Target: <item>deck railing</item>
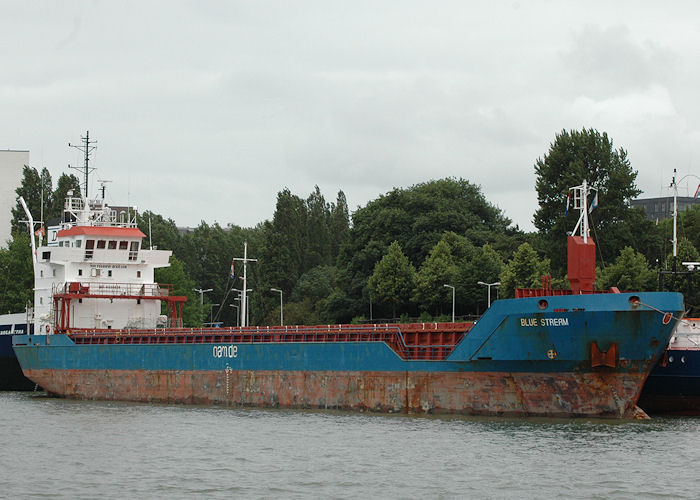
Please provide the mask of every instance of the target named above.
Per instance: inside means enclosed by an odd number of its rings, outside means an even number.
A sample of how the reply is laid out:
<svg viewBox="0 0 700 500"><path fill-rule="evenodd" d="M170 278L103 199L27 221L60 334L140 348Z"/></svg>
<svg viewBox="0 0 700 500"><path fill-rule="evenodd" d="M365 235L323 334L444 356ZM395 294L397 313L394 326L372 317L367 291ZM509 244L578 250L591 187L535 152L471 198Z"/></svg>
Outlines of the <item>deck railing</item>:
<svg viewBox="0 0 700 500"><path fill-rule="evenodd" d="M114 330L73 330L68 334L76 344L188 344L211 343L273 343L384 342L404 360L445 360L471 328L474 323L422 323L424 324L398 325L387 324L375 325L272 326L262 327L198 328L134 330L136 329Z"/></svg>

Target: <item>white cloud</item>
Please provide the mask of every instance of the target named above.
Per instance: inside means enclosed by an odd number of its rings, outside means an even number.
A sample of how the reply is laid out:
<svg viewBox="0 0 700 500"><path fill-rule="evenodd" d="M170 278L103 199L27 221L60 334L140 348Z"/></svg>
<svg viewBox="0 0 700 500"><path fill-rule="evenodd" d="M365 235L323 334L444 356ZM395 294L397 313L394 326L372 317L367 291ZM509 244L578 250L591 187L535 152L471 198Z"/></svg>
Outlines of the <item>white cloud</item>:
<svg viewBox="0 0 700 500"><path fill-rule="evenodd" d="M629 152L641 188L652 193L675 165L693 169L700 135L696 50L700 37L696 24L700 8L693 3L675 4L675 8L629 2L573 4L555 2L498 4L399 2L309 3L262 2L204 3L78 2L66 4L6 3L0 22L0 111L0 148L30 149L32 164L48 167L57 178L69 163L80 164L77 152L66 147L88 129L98 142L95 177L113 179L108 188L115 203L128 200L173 218L181 225L195 225L202 219L250 226L272 216L277 191L287 187L304 197L318 184L329 201L342 188L352 209L392 189L447 176L462 177L482 186L484 194L520 226L532 230L531 218L536 206L533 165L562 129L592 127L605 132Z"/></svg>

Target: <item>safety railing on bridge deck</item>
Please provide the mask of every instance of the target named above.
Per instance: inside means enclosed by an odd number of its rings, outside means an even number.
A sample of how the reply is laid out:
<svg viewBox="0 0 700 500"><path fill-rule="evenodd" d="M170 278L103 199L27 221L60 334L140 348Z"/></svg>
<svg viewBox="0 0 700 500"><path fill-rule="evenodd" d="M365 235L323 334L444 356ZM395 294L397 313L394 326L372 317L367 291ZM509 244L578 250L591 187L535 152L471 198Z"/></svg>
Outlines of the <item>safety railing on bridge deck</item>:
<svg viewBox="0 0 700 500"><path fill-rule="evenodd" d="M135 296L146 297L167 297L172 295L172 285L152 283L148 284L140 283L119 283L97 282L82 281L80 282L68 282L53 286L53 295L76 294L109 297Z"/></svg>

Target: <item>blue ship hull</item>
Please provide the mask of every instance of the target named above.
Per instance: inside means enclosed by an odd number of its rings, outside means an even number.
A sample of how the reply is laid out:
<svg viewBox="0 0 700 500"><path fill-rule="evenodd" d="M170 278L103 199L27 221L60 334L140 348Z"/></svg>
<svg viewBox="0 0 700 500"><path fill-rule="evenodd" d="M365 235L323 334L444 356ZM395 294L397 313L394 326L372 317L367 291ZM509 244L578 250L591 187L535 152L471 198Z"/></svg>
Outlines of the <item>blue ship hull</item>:
<svg viewBox="0 0 700 500"><path fill-rule="evenodd" d="M18 336L14 347L25 374L53 395L80 398L253 406L334 408L385 411L512 415L631 417L647 374L660 358L684 307L680 293L666 293L568 295L496 301L487 312L442 359L415 359L396 347L404 337L390 326L360 329L349 324L331 332L309 326L301 338L291 329L220 329L215 331L121 332L85 332L80 336L68 334ZM343 336L343 328L355 333Z"/></svg>
<svg viewBox="0 0 700 500"><path fill-rule="evenodd" d="M685 349L675 348L668 351L662 360L651 373L646 382L639 401L639 406L648 413L657 414L700 415L700 349Z"/></svg>
<svg viewBox="0 0 700 500"><path fill-rule="evenodd" d="M24 334L26 329L26 325L0 324L0 390L7 391L20 391L31 390L35 388L36 384L25 377L15 354L13 347L13 334L8 332L17 332L17 334Z"/></svg>

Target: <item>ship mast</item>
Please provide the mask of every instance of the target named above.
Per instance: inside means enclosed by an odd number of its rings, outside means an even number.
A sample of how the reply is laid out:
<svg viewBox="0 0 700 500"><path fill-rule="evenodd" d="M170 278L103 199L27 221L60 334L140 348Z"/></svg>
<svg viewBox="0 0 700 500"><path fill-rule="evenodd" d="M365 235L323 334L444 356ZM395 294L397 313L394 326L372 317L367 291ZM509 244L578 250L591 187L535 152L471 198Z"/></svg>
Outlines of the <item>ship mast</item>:
<svg viewBox="0 0 700 500"><path fill-rule="evenodd" d="M584 179L581 185L569 188L569 196L573 190L574 208L580 210L580 216L573 231L567 238L567 274L573 294L588 293L594 291L595 273L595 244L592 238L589 238L589 210L587 198L590 191L596 191L590 210L597 206L597 190L589 187L588 182ZM567 198L567 210L568 208L568 196Z"/></svg>
<svg viewBox="0 0 700 500"><path fill-rule="evenodd" d="M677 196L678 190L677 183L682 181L689 177L693 177L700 180L700 177L692 174L688 174L684 176L678 181L676 181L676 170L674 167L672 181L669 187L673 189L673 237L672 241L673 245L673 261L674 271L675 271L677 256L677 245L678 241L677 234L677 219L678 215L677 204ZM697 189L700 190L700 184Z"/></svg>
<svg viewBox="0 0 700 500"><path fill-rule="evenodd" d="M80 171L84 177L84 194L86 201L88 198L88 180L89 174L96 169L89 166L90 154L96 149L95 145L97 141L91 141L89 138L89 131L87 131L85 137L81 137L82 145L76 145L69 143L67 146L75 148L84 153L84 165L81 167L73 167L69 165L69 168Z"/></svg>
<svg viewBox="0 0 700 500"><path fill-rule="evenodd" d="M589 233L589 223L588 216L589 212L587 202L587 196L592 191L596 191L597 196L597 189L589 187L586 180L584 179L581 185L568 189L574 192L574 204L573 208L580 211L580 215L575 227L571 234L576 235L580 227L580 236L583 237L583 242L587 244Z"/></svg>
<svg viewBox="0 0 700 500"><path fill-rule="evenodd" d="M244 327L247 326L246 320L247 302L247 262L257 262L257 259L252 259L247 258L247 241L244 241L244 258L233 258L234 261L243 261L243 285L241 293L240 322L239 324Z"/></svg>

